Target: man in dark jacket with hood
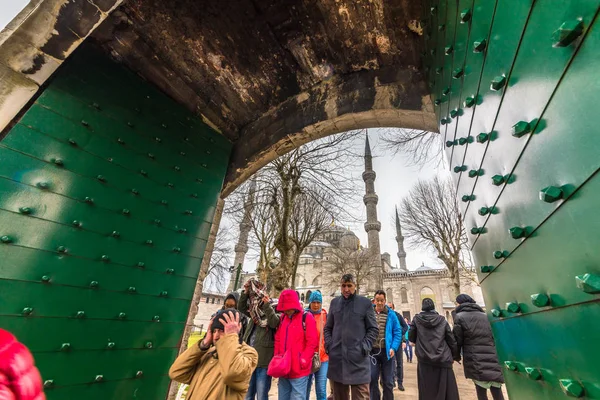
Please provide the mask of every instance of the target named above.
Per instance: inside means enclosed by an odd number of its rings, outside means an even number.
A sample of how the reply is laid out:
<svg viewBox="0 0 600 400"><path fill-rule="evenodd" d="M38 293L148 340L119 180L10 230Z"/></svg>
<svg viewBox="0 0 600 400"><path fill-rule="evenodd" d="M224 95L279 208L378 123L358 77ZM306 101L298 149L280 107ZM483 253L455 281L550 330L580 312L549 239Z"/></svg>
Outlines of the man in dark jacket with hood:
<svg viewBox="0 0 600 400"><path fill-rule="evenodd" d="M454 336L447 321L435 311L435 304L431 298L424 298L422 304L422 312L415 316L410 326L409 335L409 341L415 344L415 352L418 359L418 369L417 373L419 394L419 400L459 400L459 394L456 379L452 368L453 360L460 361L460 356Z"/></svg>
<svg viewBox="0 0 600 400"><path fill-rule="evenodd" d="M350 391L353 400L369 400L369 386L371 379L371 366L369 356L373 344L379 333L374 310L369 299L355 294L356 288L356 280L352 274L344 274L341 280L341 296L332 300L329 315L324 329L325 349L329 356L329 367L327 376L332 382L334 400L350 400Z"/></svg>
<svg viewBox="0 0 600 400"><path fill-rule="evenodd" d="M461 294L456 298L457 306L453 332L456 339L459 352L462 348L465 377L473 380L476 386L478 399L487 399L487 389L490 389L493 400L504 400L501 387L504 380L501 368L499 364L490 324L486 315L480 306L469 295Z"/></svg>

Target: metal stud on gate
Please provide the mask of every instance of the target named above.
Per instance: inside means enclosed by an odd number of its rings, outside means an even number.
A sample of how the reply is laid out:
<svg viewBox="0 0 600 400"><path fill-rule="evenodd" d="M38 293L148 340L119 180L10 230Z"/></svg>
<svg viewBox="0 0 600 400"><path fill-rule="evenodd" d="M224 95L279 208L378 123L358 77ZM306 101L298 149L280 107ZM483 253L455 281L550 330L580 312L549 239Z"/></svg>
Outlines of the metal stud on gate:
<svg viewBox="0 0 600 400"><path fill-rule="evenodd" d="M474 41L473 46L474 46L473 51L475 53L480 53L484 51L487 45L486 39L479 39L481 40Z"/></svg>
<svg viewBox="0 0 600 400"><path fill-rule="evenodd" d="M554 186L549 186L545 188L544 188L540 191L539 196L540 200L541 200L547 203L552 203L558 200L563 198L564 194L562 188Z"/></svg>
<svg viewBox="0 0 600 400"><path fill-rule="evenodd" d="M510 302L506 304L506 308L508 312L513 313L519 313L520 311L520 307L519 303L515 302Z"/></svg>
<svg viewBox="0 0 600 400"><path fill-rule="evenodd" d="M530 296L532 301L532 304L537 307L545 307L549 305L550 305L550 297L544 293L537 293Z"/></svg>
<svg viewBox="0 0 600 400"><path fill-rule="evenodd" d="M577 381L573 379L559 379L559 381L562 391L566 394L571 397L579 398L584 396L585 392L584 387Z"/></svg>
<svg viewBox="0 0 600 400"><path fill-rule="evenodd" d="M552 35L553 47L565 47L569 45L574 41L580 36L582 35L584 28L583 21L579 20L571 20L563 23Z"/></svg>
<svg viewBox="0 0 600 400"><path fill-rule="evenodd" d="M596 294L600 293L600 275L588 273L582 275L576 276L576 284L579 289L586 293L592 294Z"/></svg>

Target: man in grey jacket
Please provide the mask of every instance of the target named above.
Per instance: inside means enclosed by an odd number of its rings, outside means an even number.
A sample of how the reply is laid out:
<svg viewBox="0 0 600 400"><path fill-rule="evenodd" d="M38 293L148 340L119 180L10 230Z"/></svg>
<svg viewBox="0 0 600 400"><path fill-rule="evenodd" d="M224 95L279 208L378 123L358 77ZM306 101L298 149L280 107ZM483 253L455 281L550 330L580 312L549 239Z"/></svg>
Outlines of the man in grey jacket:
<svg viewBox="0 0 600 400"><path fill-rule="evenodd" d="M329 315L324 329L325 349L329 356L329 367L327 376L331 381L335 400L349 400L351 394L352 400L369 400L369 386L371 379L371 369L369 355L373 343L376 339L379 331L371 301L365 297L355 294L356 288L356 281L353 275L345 274L341 280L341 290L342 296L336 298L331 302Z"/></svg>

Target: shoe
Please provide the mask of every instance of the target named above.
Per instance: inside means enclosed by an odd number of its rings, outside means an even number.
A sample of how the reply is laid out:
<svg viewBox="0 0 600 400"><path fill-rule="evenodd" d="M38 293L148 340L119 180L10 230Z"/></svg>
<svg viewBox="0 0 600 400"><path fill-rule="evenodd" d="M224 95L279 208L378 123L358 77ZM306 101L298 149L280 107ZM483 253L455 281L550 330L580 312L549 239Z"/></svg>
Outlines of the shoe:
<svg viewBox="0 0 600 400"><path fill-rule="evenodd" d="M405 391L405 389L402 385L398 385L398 389L401 391Z"/></svg>

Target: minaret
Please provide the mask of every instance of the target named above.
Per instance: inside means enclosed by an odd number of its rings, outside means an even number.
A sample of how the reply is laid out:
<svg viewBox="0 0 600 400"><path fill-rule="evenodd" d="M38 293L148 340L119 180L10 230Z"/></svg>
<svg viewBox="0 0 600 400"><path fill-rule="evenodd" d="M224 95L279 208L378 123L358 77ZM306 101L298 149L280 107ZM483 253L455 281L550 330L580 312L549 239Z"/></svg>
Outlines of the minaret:
<svg viewBox="0 0 600 400"><path fill-rule="evenodd" d="M400 221L397 208L396 206L396 235L396 239L398 246L398 250L397 255L399 259L400 265L399 263L399 268L403 271L407 271L406 262L406 253L404 247L404 238L402 235Z"/></svg>
<svg viewBox="0 0 600 400"><path fill-rule="evenodd" d="M374 186L374 182L376 178L376 174L373 169L371 150L367 131L365 147L365 170L362 175L365 185L366 193L363 198L364 203L367 211L367 221L364 226L368 236L368 247L373 257L373 265L380 268L373 283L376 286L375 289L383 289L383 284L381 266L382 265L381 258L379 235L381 228L381 224L377 218L377 209L378 197L375 192Z"/></svg>
<svg viewBox="0 0 600 400"><path fill-rule="evenodd" d="M254 178L250 183L248 192L244 204L244 212L242 220L239 226L240 234L237 243L234 248L235 253L234 264L234 270L232 276L229 290L232 290L234 285L238 265L244 265L245 256L248 250L248 245L247 245L249 234L251 230L251 221L254 204L254 197L256 190L256 181ZM238 283L239 287L244 283Z"/></svg>

